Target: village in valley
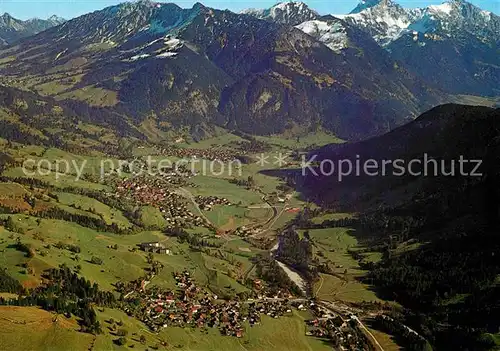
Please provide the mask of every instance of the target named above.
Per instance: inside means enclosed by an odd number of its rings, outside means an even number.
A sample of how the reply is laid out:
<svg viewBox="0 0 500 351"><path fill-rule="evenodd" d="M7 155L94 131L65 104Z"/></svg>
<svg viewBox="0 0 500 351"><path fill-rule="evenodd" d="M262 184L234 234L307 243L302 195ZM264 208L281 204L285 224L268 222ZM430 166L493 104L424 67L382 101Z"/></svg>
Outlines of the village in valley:
<svg viewBox="0 0 500 351"><path fill-rule="evenodd" d="M4 240L7 250L9 243L33 256L23 264L28 268L27 279L43 282L42 271L38 271L32 260L56 257L54 265L61 264L83 274L93 271L94 283L115 294L117 301L111 305L142 325L153 335L159 336L170 330L192 329L211 336L211 330L217 330L220 337L247 340L247 336L275 321L300 321L299 328L304 344L317 339L331 347L342 350L377 349L371 336L357 315L368 316L358 304L349 302L336 303L320 298L328 279L341 279L340 289L351 280L342 264L329 258L348 254L349 246L337 254L333 248L328 252L326 240L315 239L304 231L350 224L342 218L311 223L315 216L337 217L299 198L293 188L293 178L263 176L252 154L277 147L255 140L239 140L223 147L219 146L202 149L175 146L151 147L135 147L138 153L155 150L153 157L185 157L192 160L216 160L229 162L246 157L246 163L240 163L242 174L212 176L184 161L181 166L153 167L152 174L125 167L118 170L108 170L101 182L97 182L95 173L84 174L84 185L98 184L104 188L98 191L75 188L58 188L59 184L43 179L34 181L11 177L4 179L14 184L25 184L27 191L17 200L34 204L24 215L19 209L2 216L10 233ZM138 345L123 336L117 339L114 325L107 318L92 326L113 340L113 344ZM44 222L53 225L77 225L84 229L65 229L55 244L41 232ZM139 169L144 169L149 154L131 158ZM375 315L387 308L374 306ZM10 204L14 200L8 199L3 204Z"/></svg>
<svg viewBox="0 0 500 351"><path fill-rule="evenodd" d="M310 311L312 318L306 321L307 329L306 335L329 339L336 345L346 350L354 350L369 343L364 337L360 337L354 317L344 314L344 316L312 300L301 297L293 296L289 291L279 291L272 293L265 288L260 280L253 281L255 289L252 297L242 298L231 300L224 300L203 288L196 285L195 281L187 271L173 273L176 283L176 290L163 290L154 286L146 288L144 280L135 285L135 289L126 293L125 301L133 302L125 308L125 312L129 315L139 319L154 332L170 327L191 327L203 330L210 328L217 328L223 336L229 336L239 338L243 337L246 329L261 324L261 319L263 315L276 319L285 316L291 316L294 311Z"/></svg>

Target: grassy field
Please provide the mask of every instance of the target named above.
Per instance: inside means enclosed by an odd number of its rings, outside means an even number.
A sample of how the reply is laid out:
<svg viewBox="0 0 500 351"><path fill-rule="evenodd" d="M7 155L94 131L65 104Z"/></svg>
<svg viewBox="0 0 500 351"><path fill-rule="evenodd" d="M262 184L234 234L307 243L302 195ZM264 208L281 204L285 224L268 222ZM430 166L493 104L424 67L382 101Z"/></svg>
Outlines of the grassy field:
<svg viewBox="0 0 500 351"><path fill-rule="evenodd" d="M252 222L252 220L245 218L245 214L247 211L247 209L243 207L233 205L231 206L214 206L211 211L205 211L204 213L207 218L220 229L223 230L228 231L236 229L238 227Z"/></svg>
<svg viewBox="0 0 500 351"><path fill-rule="evenodd" d="M46 182L55 187L60 188L74 187L79 188L83 188L95 190L105 190L110 191L109 187L103 184L86 181L79 179L77 180L74 175L69 175L61 174L57 177L55 173L44 175L34 171L29 171L34 173L26 174L21 166L15 168L11 168L3 172L2 175L10 177L28 178L32 178L40 180Z"/></svg>
<svg viewBox="0 0 500 351"><path fill-rule="evenodd" d="M239 175L235 178L242 179L248 179L249 176L253 177L255 183L263 192L267 193L271 193L277 190L275 188L283 182L279 178L268 176L259 172L271 167L263 167L260 165L255 163L243 165L241 175L237 174Z"/></svg>
<svg viewBox="0 0 500 351"><path fill-rule="evenodd" d="M178 146L188 148L202 149L206 149L211 147L215 147L227 145L234 142L240 142L246 140L234 134L225 132L221 130L220 135L210 138L196 142L184 142L178 143Z"/></svg>
<svg viewBox="0 0 500 351"><path fill-rule="evenodd" d="M83 210L89 212L97 214L109 225L115 223L121 228L130 228L132 224L124 216L122 212L92 198L80 195L61 192L56 193L59 203L70 206L74 206Z"/></svg>
<svg viewBox="0 0 500 351"><path fill-rule="evenodd" d="M143 225L148 228L152 228L161 229L166 228L167 222L158 208L151 206L143 206L140 211L140 220Z"/></svg>
<svg viewBox="0 0 500 351"><path fill-rule="evenodd" d="M352 218L354 214L346 213L328 213L323 215L312 218L312 222L316 224L320 224L324 221L329 220L338 220L348 218Z"/></svg>
<svg viewBox="0 0 500 351"><path fill-rule="evenodd" d="M231 183L225 179L199 175L191 179L191 181L195 186L188 189L195 195L209 196L213 195L226 198L234 204L240 203L245 206L262 203L261 195L254 191L247 190L243 187Z"/></svg>
<svg viewBox="0 0 500 351"><path fill-rule="evenodd" d="M23 197L24 195L28 194L28 192L22 185L15 183L0 183L0 199L6 199Z"/></svg>
<svg viewBox="0 0 500 351"><path fill-rule="evenodd" d="M0 183L0 206L12 209L23 210L28 210L32 207L26 202L25 197L30 194L22 185L14 183Z"/></svg>
<svg viewBox="0 0 500 351"><path fill-rule="evenodd" d="M398 345L392 336L378 330L371 328L369 328L370 332L372 333L383 348L386 351L395 351L404 350L404 348Z"/></svg>
<svg viewBox="0 0 500 351"><path fill-rule="evenodd" d="M76 175L78 170L82 170L82 173L87 173L99 175L102 165L107 166L109 162L103 161L109 158L99 152L95 152L91 155L84 155L86 156L79 155L55 148L46 148L43 152L36 155L31 154L29 158L34 160L38 163L41 159L50 161L52 164L52 168L55 169L56 161L64 160L69 162L70 168L66 169L64 163L60 163L60 168L61 172L72 173L70 174ZM117 163L116 159L111 158L110 160ZM103 169L107 171L108 167Z"/></svg>
<svg viewBox="0 0 500 351"><path fill-rule="evenodd" d="M318 147L334 143L341 143L344 141L337 137L327 133L323 132L319 132L298 136L292 136L288 137L284 136L257 136L256 139L270 144L280 149L289 149L294 150L307 148L311 146L318 146Z"/></svg>
<svg viewBox="0 0 500 351"><path fill-rule="evenodd" d="M49 351L67 350L70 344L72 350L88 350L92 343L94 335L81 333L77 331L79 327L75 319L67 319L62 316L55 318L55 315L34 307L24 307L0 306L0 316L1 344L0 348L4 350L51 350Z"/></svg>
<svg viewBox="0 0 500 351"><path fill-rule="evenodd" d="M100 190L106 190L109 188L102 184L83 180L85 176L91 176L99 182L101 174L107 175L112 168L117 169L119 164L119 159L111 158L99 152L92 152L88 155L78 155L55 148L46 148L35 146L17 146L8 150L9 154L18 161L22 163L26 162L23 167L15 167L4 171L3 175L12 177L33 178L45 181L59 188L70 187L79 187Z"/></svg>
<svg viewBox="0 0 500 351"><path fill-rule="evenodd" d="M348 250L354 250L360 248L357 239L350 234L350 229L346 228L329 228L325 229L320 229L310 230L309 233L315 244L313 251L316 256L320 257L322 262L328 262L335 275L320 274L320 278L314 287L315 295L320 299L329 301L340 300L350 302L373 301L380 301L376 295L368 285L359 282L358 278L362 277L366 272L360 269L358 262L348 253Z"/></svg>
<svg viewBox="0 0 500 351"><path fill-rule="evenodd" d="M131 251L138 243L157 240L163 237L159 232L145 232L134 235L123 236L107 233L100 233L73 223L56 220L48 220L44 219L37 222L36 218L22 215L13 215L14 222L24 234L11 233L0 227L0 238L2 242L0 249L5 251L0 257L0 261L14 277L29 286L36 285L40 280L40 273L45 269L65 264L71 267L81 266L81 274L93 282L97 282L103 289L114 290L112 284L120 280L133 280L143 276L143 269L147 266L144 253ZM28 258L22 253L8 246L15 243L16 236L20 238L22 242L31 246L36 252L34 258ZM81 248L81 253L75 254L65 249L60 249L53 246L60 242L66 244L76 245ZM26 270L17 265L25 263L34 269L34 274L27 274ZM97 265L90 262L93 256L103 259L103 265ZM116 250L109 248L115 244L119 246ZM0 218L7 217L1 214Z"/></svg>

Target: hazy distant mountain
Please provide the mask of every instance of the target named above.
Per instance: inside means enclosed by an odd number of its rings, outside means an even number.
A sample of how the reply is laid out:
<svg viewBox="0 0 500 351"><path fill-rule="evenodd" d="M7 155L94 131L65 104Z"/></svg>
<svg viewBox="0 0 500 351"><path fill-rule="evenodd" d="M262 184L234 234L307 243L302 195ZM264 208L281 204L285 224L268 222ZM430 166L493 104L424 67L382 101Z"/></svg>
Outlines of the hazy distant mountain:
<svg viewBox="0 0 500 351"><path fill-rule="evenodd" d="M46 20L36 18L23 21L14 18L7 13L4 13L0 18L0 45L7 45L13 43L22 38L30 36L38 33L52 27L63 23L65 20L54 15Z"/></svg>

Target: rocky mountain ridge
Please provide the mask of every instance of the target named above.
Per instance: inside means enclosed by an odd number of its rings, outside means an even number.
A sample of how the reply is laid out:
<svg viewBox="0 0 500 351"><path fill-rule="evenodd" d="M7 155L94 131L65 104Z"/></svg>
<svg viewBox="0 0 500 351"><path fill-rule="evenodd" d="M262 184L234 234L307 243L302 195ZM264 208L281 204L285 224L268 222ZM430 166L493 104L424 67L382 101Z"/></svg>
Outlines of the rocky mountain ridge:
<svg viewBox="0 0 500 351"><path fill-rule="evenodd" d="M188 129L190 133L203 136L215 125L254 134L279 134L289 130L313 131L323 129L346 139L359 139L382 133L409 120L420 112L446 99L446 95L428 87L393 60L369 35L343 21L333 18L321 18L339 27L328 46L297 28L247 15L208 8L198 3L190 9L183 9L176 5L141 1L117 5L73 19L25 40L17 46L0 52L0 70L4 84L32 90L59 100L87 102L90 106L108 109L143 130L145 125L154 125L154 135L159 138L170 130ZM346 45L339 48L340 54L332 53L337 44L337 34Z"/></svg>
<svg viewBox="0 0 500 351"><path fill-rule="evenodd" d="M23 38L36 34L54 26L60 25L66 20L55 15L54 15L45 20L36 18L23 21L12 17L9 13L4 13L0 18L0 46L5 46L13 43Z"/></svg>

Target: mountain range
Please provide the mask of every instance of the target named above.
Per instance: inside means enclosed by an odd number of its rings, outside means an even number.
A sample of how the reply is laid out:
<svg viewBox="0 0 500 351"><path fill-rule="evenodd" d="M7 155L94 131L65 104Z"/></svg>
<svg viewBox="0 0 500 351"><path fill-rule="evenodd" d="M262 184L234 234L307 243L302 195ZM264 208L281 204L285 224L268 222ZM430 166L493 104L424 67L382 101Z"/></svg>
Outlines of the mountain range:
<svg viewBox="0 0 500 351"><path fill-rule="evenodd" d="M486 350L498 348L500 300L499 232L500 214L500 109L493 108L500 94L499 16L460 0L418 9L406 9L389 0L364 0L347 15L321 15L301 2L280 3L268 9L233 12L209 8L199 3L186 10L174 4L145 1L119 4L66 21L54 18L50 22L20 21L4 14L0 25L0 146L0 158L4 196L20 188L19 202L31 210L11 216L10 207L4 207L5 249L16 248L22 261L7 261L16 277L31 278L35 271L32 261L50 264L74 261L61 250L86 253L85 260L74 254L86 273L89 265L100 266L96 259L122 235L104 235L111 227L122 233L118 223L107 224L100 212L119 214L137 235L152 235L161 227L147 225L141 210L161 204L155 189L165 194L164 183L141 176L134 180L111 176L109 184L97 184L98 173L89 169L80 182L45 183L45 178L17 178L22 159L58 161L69 152L94 164L101 157L138 160L147 153L186 155L204 143L182 150L170 145L219 135L216 158L235 148L257 158L262 150L284 150L276 144L286 141L285 155L297 162L303 133L315 141L327 132L348 141L310 151L312 169L325 160L375 161L386 171L369 174L373 167L353 169L339 182L338 173L303 174L303 170L284 167L260 172L278 176L287 183L262 183L247 166L244 180L201 176L199 183L185 184L199 194L228 193L229 180L239 202L237 208L261 208L249 200L275 201L283 211L274 210L271 218L253 227L246 222L239 224L263 233L287 227L303 231L301 243L314 243L314 262L328 258L324 268L317 264L319 289L312 289L317 299L323 287L341 286L334 297L355 286L355 303L339 304L352 326L360 322L357 306L376 323L375 311L388 311L402 326L382 330L416 350ZM480 172L476 177L426 173L396 175L395 161L401 160L410 172L415 159L425 173L425 159L445 163L445 172L463 172L459 159L482 160L479 170L470 162L465 172ZM131 277L122 278L106 265L104 286L124 288ZM44 303L51 310L63 303L72 313L79 304L55 298L51 287ZM115 182L129 193L140 189L143 199L153 196L155 205L114 193ZM108 344L128 344L115 338L115 321L106 314ZM377 301L371 304L358 292L362 285L377 290ZM118 263L143 274L144 260L136 266L121 257ZM130 252L131 240L114 244L117 254ZM82 246L101 237L106 239L94 256L94 246ZM299 210L288 223L279 224L280 215L294 212ZM148 337L144 347L159 348L160 344ZM183 248L179 237L170 241L176 251ZM235 294L235 285L225 278L220 281ZM288 138L257 138L252 135L284 135ZM297 191L280 205L280 196ZM169 336L168 345L184 348ZM321 228L322 238L308 233ZM248 344L249 349L275 344ZM335 243L320 250L331 236ZM258 255L255 272L266 254ZM76 202L63 202L63 196L74 197ZM89 349L99 339L89 336ZM65 233L83 232L85 239ZM82 312L83 328L90 313ZM263 252L264 243L254 250L255 254ZM7 195L2 205L15 202ZM0 280L5 283L8 271L4 270ZM57 256L65 261L43 261ZM81 302L92 294L83 291ZM349 333L348 344L358 337ZM252 235L246 243L260 240ZM164 208L177 207L177 200ZM215 251L223 256L223 245ZM89 203L88 211L78 204ZM70 240L70 247L58 240ZM193 260L185 259L191 269ZM234 233L224 230L224 237ZM127 315L112 314L117 319Z"/></svg>
<svg viewBox="0 0 500 351"><path fill-rule="evenodd" d="M326 130L346 140L357 140L381 134L414 118L432 106L459 99L456 94L495 96L498 92L498 16L483 11L465 2L454 0L438 7L444 16L431 16L432 9L406 10L388 0L363 2L347 16L321 16L301 2L282 3L265 10L247 10L239 14L208 8L198 3L190 9L183 9L176 5L146 1L120 4L70 20L0 50L0 72L3 85L53 98L62 105L85 106L116 117L109 120L98 119L98 123L117 129L116 121L146 138L162 140L173 131L201 138L211 134L215 125L252 134L281 134L286 132ZM447 11L454 16L455 33L449 31ZM482 30L478 19L484 19L488 25Z"/></svg>
<svg viewBox="0 0 500 351"><path fill-rule="evenodd" d="M5 46L13 43L25 37L31 36L47 29L51 27L56 26L66 21L64 19L54 15L50 17L46 20L35 18L24 21L15 18L5 12L0 18L0 46Z"/></svg>
<svg viewBox="0 0 500 351"><path fill-rule="evenodd" d="M413 9L405 9L390 0L367 1L349 14L336 16L366 31L381 45L390 52L393 58L403 63L408 69L431 85L452 93L487 95L498 95L498 82L500 77L498 53L500 37L500 17L462 0L451 0L440 5L432 5L425 8Z"/></svg>
<svg viewBox="0 0 500 351"><path fill-rule="evenodd" d="M424 8L406 9L391 0L362 0L358 6L347 15L321 16L308 8L302 3L283 3L266 10L253 10L243 11L263 19L294 25L312 35L332 48L346 46L346 40L343 36L344 29L340 29L337 23L328 22L333 17L342 19L349 24L362 30L368 34L391 54L392 58L404 64L406 68L430 85L447 92L459 94L498 95L499 64L498 55L500 34L500 17L488 11L483 10L463 0L451 0L438 5L432 5Z"/></svg>

